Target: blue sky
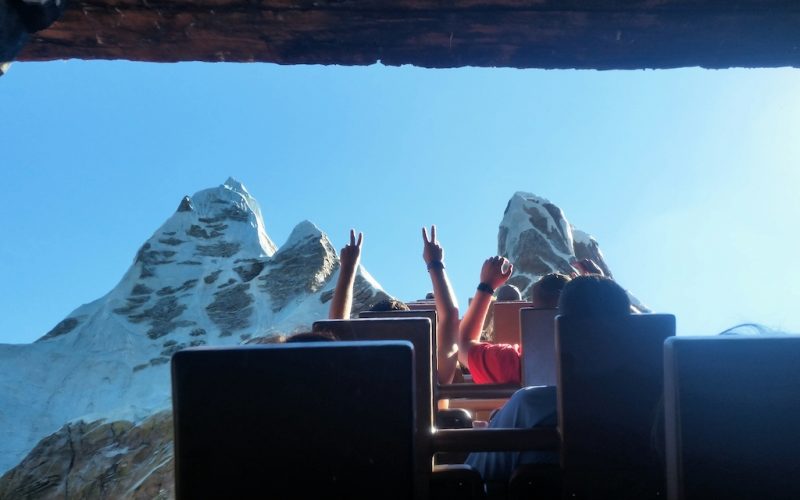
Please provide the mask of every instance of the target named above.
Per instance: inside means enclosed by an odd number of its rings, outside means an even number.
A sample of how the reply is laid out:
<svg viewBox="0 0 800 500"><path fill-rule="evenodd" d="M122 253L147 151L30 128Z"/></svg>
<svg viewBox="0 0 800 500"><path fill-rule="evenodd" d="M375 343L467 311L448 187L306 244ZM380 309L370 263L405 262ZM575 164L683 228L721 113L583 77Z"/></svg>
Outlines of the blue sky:
<svg viewBox="0 0 800 500"><path fill-rule="evenodd" d="M497 229L506 203L515 191L530 191L559 205L573 224L597 237L617 280L657 311L676 313L680 333L714 333L738 322L753 321L800 333L795 311L800 298L795 252L800 248L797 193L800 183L800 71L791 69L710 71L698 69L614 72L489 69L428 70L409 67L339 67L185 63L175 64L63 61L44 63L16 63L0 81L2 155L0 277L0 342L17 343L34 341L80 305L102 296L116 284L132 261L137 249L177 207L182 196L223 183L229 175L241 180L261 204L270 236L280 246L298 221L312 220L341 247L351 226L365 232L363 263L388 292L407 300L421 297L430 287L421 256L420 226L437 223L449 271L463 309L474 289L482 260L496 252Z"/></svg>

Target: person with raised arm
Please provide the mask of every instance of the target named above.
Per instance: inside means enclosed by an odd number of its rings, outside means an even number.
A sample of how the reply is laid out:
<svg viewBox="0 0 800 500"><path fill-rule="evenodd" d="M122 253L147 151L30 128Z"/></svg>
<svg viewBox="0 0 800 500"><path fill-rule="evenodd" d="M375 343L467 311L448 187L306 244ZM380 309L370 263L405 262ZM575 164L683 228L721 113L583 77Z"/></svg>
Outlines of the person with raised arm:
<svg viewBox="0 0 800 500"><path fill-rule="evenodd" d="M458 336L458 359L461 364L469 369L475 383L520 383L520 355L519 346L507 344L493 344L480 341L481 330L490 306L495 289L506 283L513 271L513 266L505 257L495 256L485 260L480 273L480 281L475 294L460 324Z"/></svg>
<svg viewBox="0 0 800 500"><path fill-rule="evenodd" d="M340 269L329 312L329 319L350 319L352 304L354 283L357 270L360 260L361 250L363 239L363 233L359 232L357 239L353 228L350 231L350 242L341 249L340 254Z"/></svg>
<svg viewBox="0 0 800 500"><path fill-rule="evenodd" d="M481 282L478 286L478 291L473 299L461 324L459 334L459 362L470 370L474 383L521 383L521 353L520 346L516 344L498 344L479 341L481 330L490 306L495 288L502 286L508 280L514 268L507 259L498 256L485 260L481 272ZM551 273L543 276L533 285L531 307L537 309L553 309L557 308L561 292L570 280L569 276L559 273ZM593 273L594 268L599 269L593 262L587 259L586 268L580 267L581 272L585 274Z"/></svg>
<svg viewBox="0 0 800 500"><path fill-rule="evenodd" d="M423 257L432 282L437 318L437 375L439 384L448 384L452 382L456 370L459 326L459 311L456 298L446 273L444 262L444 250L437 240L436 231L436 226L432 224L429 239L426 227L422 227L423 245Z"/></svg>

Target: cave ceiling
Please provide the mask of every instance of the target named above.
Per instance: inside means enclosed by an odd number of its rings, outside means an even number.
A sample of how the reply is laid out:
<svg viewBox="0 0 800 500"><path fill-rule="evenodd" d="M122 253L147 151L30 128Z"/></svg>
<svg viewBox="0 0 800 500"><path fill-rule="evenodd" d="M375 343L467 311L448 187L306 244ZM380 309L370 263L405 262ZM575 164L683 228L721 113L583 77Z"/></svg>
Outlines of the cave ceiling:
<svg viewBox="0 0 800 500"><path fill-rule="evenodd" d="M193 61L271 62L280 64L397 65L444 68L468 66L530 68L629 69L699 66L707 68L800 66L800 2L793 0L548 0L446 1L424 0L368 1L210 0L70 0L62 17L47 29L32 35L17 60L94 59L117 59L160 62Z"/></svg>

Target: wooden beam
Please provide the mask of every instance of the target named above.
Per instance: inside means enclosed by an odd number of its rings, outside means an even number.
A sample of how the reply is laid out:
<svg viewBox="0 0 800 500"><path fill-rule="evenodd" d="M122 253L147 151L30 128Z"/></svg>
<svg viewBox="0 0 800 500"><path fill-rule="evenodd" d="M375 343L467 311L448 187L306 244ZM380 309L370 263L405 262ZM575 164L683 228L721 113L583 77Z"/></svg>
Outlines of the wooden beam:
<svg viewBox="0 0 800 500"><path fill-rule="evenodd" d="M409 0L384 1L194 0L71 0L65 15L51 27L33 36L18 60L86 59L125 59L139 61L257 61L284 64L322 64L367 65L380 62L386 65L410 64L425 67L495 66L525 68L574 68L623 69L701 66L706 68L800 66L800 2L785 0L624 0L610 1L584 0L419 1Z"/></svg>

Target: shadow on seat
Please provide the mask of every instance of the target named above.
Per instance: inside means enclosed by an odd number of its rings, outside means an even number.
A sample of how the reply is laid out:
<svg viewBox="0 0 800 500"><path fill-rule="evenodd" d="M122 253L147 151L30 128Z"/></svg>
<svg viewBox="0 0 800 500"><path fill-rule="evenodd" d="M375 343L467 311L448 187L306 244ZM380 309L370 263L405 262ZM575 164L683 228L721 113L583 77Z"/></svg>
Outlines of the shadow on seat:
<svg viewBox="0 0 800 500"><path fill-rule="evenodd" d="M739 499L800 499L800 424L800 336L787 336L777 337L678 337L670 339L665 346L665 398L668 489L669 498L693 500L712 498Z"/></svg>
<svg viewBox="0 0 800 500"><path fill-rule="evenodd" d="M398 499L427 498L429 473L422 476L415 466L413 348L408 342L315 342L307 343L179 350L172 358L176 499L339 498L393 498Z"/></svg>
<svg viewBox="0 0 800 500"><path fill-rule="evenodd" d="M546 464L526 464L518 467L513 473L509 482L507 496L508 500L557 500L561 498L562 490L561 470L558 465Z"/></svg>
<svg viewBox="0 0 800 500"><path fill-rule="evenodd" d="M437 411L435 421L437 429L471 429L473 425L473 420L472 415L468 410L461 408L451 408L449 409L441 409ZM465 452L451 452L449 453L444 452L435 454L434 459L434 463L438 465L447 464L463 464L468 454Z"/></svg>
<svg viewBox="0 0 800 500"><path fill-rule="evenodd" d="M635 499L664 498L663 430L661 426L663 410L663 344L666 339L675 334L675 319L673 315L644 314L590 320L558 316L556 320L556 348L558 359L558 411L561 436L561 463L566 495L572 498Z"/></svg>
<svg viewBox="0 0 800 500"><path fill-rule="evenodd" d="M432 467L431 436L433 426L433 402L432 367L435 360L435 353L432 349L431 321L427 318L414 316L399 318L395 317L367 319L318 321L313 324L312 331L328 331L336 334L340 339L366 341L406 340L414 346L414 363L415 379L414 388L416 412L415 434L416 466L420 475L424 475L426 483ZM380 371L390 371L394 368L390 364L380 367Z"/></svg>
<svg viewBox="0 0 800 500"><path fill-rule="evenodd" d="M469 466L464 464L450 464L448 465L439 465L435 466L431 477L430 492L432 500L477 500L486 498L483 486L483 481L479 473Z"/></svg>

